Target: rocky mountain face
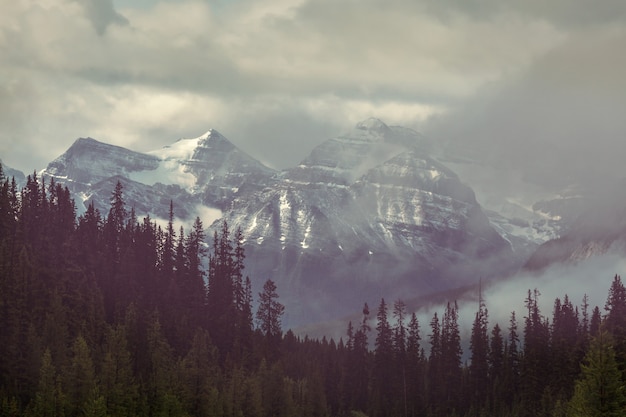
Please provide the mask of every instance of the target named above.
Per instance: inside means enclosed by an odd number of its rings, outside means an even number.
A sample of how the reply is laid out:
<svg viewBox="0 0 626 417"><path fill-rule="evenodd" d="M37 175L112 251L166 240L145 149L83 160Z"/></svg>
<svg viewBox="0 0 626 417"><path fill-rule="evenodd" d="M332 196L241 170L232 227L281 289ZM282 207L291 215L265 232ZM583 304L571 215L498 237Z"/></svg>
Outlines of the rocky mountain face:
<svg viewBox="0 0 626 417"><path fill-rule="evenodd" d="M26 177L23 172L10 167L4 164L0 158L0 165L2 165L3 174L7 178L11 179L15 179L17 186L21 188L26 184Z"/></svg>
<svg viewBox="0 0 626 417"><path fill-rule="evenodd" d="M50 163L42 173L66 185L74 195L81 213L91 202L105 215L108 211L111 192L119 180L123 185L127 205L134 207L138 215L149 215L159 218L167 218L171 199L176 202L176 216L184 220L196 215L199 206L207 206L220 210L227 207L243 185L251 189L256 189L265 185L276 172L240 150L214 129L197 138L180 140L169 146L147 153L136 152L120 147L103 143L90 138L80 138L62 155Z"/></svg>
<svg viewBox="0 0 626 417"><path fill-rule="evenodd" d="M612 184L604 184L596 190L587 190L573 197L576 200L566 205L569 210L578 210L576 221L569 225L564 233L557 238L548 241L539 246L525 264L524 269L534 271L538 271L557 263L574 263L612 251L626 255L626 183L619 181Z"/></svg>
<svg viewBox="0 0 626 417"><path fill-rule="evenodd" d="M226 220L232 231L240 227L245 235L246 271L257 291L266 279L271 278L277 283L282 301L287 307L286 325L306 324L359 310L363 302L377 303L380 298L404 300L474 284L480 279L505 275L523 263L534 248L545 241L555 229L547 222L543 224L512 215L509 211L483 210L472 189L449 166L461 166L433 156L432 147L426 139L411 129L387 125L376 119L367 119L345 134L328 140L317 147L297 166L281 171L272 170L239 149L214 129L197 138L180 140L167 147L147 153L140 153L88 139L79 139L62 155L50 163L42 173L68 186L76 199L79 213L91 202L105 215L108 211L111 193L117 181L123 182L126 205L134 207L138 217L148 214L153 218L167 218L171 199L178 219L190 222L198 214L208 228L208 236Z"/></svg>
<svg viewBox="0 0 626 417"><path fill-rule="evenodd" d="M232 209L223 214L228 223L242 229L247 240L251 276L282 277L282 290L289 300L297 300L288 310L295 321L308 316L323 318L342 309L353 310L366 300L377 300L382 296L391 299L444 290L474 282L477 276L490 275L511 267L508 262L514 257L509 243L496 233L478 204L471 189L463 184L454 173L427 155L427 143L417 133L404 129L389 127L375 119L358 124L349 134L328 140L316 148L298 166L280 173L272 187L234 199Z"/></svg>

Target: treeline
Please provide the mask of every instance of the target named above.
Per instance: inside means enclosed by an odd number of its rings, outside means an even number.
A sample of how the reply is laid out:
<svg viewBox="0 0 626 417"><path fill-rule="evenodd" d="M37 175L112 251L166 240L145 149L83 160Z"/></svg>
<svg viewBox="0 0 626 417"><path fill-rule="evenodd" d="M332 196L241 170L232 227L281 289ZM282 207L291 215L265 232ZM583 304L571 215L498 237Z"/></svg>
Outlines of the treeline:
<svg viewBox="0 0 626 417"><path fill-rule="evenodd" d="M197 218L190 231L173 228L174 209L171 205L169 222L163 229L148 217L140 220L125 205L121 183L113 191L109 212L104 216L91 206L78 218L68 189L32 174L22 190L2 175L0 168L0 415L5 416L400 416L625 416L626 410L626 289L617 275L613 280L603 312L588 305L586 296L578 307L566 296L556 300L550 318L538 310L539 291L528 291L523 321L514 312L505 327L490 323L486 304L480 300L471 332L469 359L463 361L457 304L451 302L424 327L399 299L389 306L383 299L373 315L366 303L360 322L347 324L346 336L338 341L303 339L282 331L280 321L283 311L274 282L268 279L258 297L253 297L250 279L245 275L242 231L231 232L225 222L207 246L202 222Z"/></svg>

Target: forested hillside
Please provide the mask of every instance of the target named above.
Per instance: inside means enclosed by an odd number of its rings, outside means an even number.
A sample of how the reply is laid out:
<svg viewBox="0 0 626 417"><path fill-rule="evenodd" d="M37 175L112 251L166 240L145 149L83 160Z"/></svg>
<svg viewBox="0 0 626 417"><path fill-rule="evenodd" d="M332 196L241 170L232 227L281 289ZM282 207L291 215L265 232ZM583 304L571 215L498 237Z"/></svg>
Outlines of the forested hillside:
<svg viewBox="0 0 626 417"><path fill-rule="evenodd" d="M170 220L163 228L150 218L138 219L124 201L123 187L117 183L108 213L101 213L92 206L78 218L68 189L32 174L23 190L2 174L0 165L0 416L417 416L445 417L450 416L626 416L626 290L619 276L614 277L604 308L590 306L585 296L578 307L567 295L555 300L550 316L538 309L539 290L527 291L524 312L512 312L509 323L490 323L487 305L480 300L471 331L469 359L464 362L457 304L453 300L428 323L421 323L400 299L388 304L383 298L373 310L365 303L361 322L346 324L346 336L340 340L300 338L281 328L282 305L272 277L254 277L266 281L260 294L253 294L250 280L245 274L244 236L224 222L220 231L207 240L199 217L189 231L174 226L174 204L170 204Z"/></svg>

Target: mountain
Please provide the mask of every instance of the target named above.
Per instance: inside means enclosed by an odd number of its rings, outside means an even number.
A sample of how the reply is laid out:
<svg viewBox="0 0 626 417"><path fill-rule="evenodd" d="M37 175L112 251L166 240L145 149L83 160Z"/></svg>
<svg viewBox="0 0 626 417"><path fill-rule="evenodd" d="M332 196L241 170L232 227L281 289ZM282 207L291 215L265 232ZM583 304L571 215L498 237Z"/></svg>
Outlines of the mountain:
<svg viewBox="0 0 626 417"><path fill-rule="evenodd" d="M26 177L24 173L20 171L10 167L4 164L0 158L0 165L2 165L3 172L6 178L14 178L18 187L23 187L26 183Z"/></svg>
<svg viewBox="0 0 626 417"><path fill-rule="evenodd" d="M577 223L579 218L586 210L605 197L597 196L597 186L587 187L574 183L568 184L548 178L543 182L537 182L537 177L513 171L508 167L491 163L488 158L482 158L473 150L444 144L431 151L436 159L455 171L475 192L480 203L494 228L511 244L515 253L521 258L528 258L545 242L567 234Z"/></svg>
<svg viewBox="0 0 626 417"><path fill-rule="evenodd" d="M215 130L210 130L202 136L190 139L181 139L169 146L147 153L141 153L100 142L90 138L80 138L63 154L49 164L41 173L66 185L72 192L82 213L91 202L104 214L108 212L110 193L118 180L124 185L127 206L134 206L138 214L167 219L170 200L176 201L176 215L183 220L196 215L200 207L209 207L219 211L228 206L241 187L254 190L264 186L276 172L241 151Z"/></svg>
<svg viewBox="0 0 626 417"><path fill-rule="evenodd" d="M476 201L474 194L453 172L427 155L428 145L424 138L410 130L387 126L380 121L371 119L359 124L349 133L322 143L296 167L282 172L274 188L234 201L232 210L225 213L225 219L235 227L241 227L247 239L249 258L255 259L249 268L252 276L283 277L288 300L297 300L287 309L297 322L302 317L330 318L331 314L353 310L366 301L384 297L392 299L445 290L509 269L513 265L501 259L514 259L510 245L494 229Z"/></svg>
<svg viewBox="0 0 626 417"><path fill-rule="evenodd" d="M605 254L610 251L614 250L626 255L626 196L626 182L620 182L603 184L601 188L594 190L582 190L575 196L570 197L576 202L570 202L565 206L570 209L575 208L576 221L571 224L563 235L542 244L532 255L524 265L525 270L539 271L553 264L566 263L575 263L596 256Z"/></svg>
<svg viewBox="0 0 626 417"><path fill-rule="evenodd" d="M511 220L502 216L502 223L493 222L483 210L471 188L445 164L432 156L432 144L417 132L372 118L359 123L347 133L323 142L296 166L280 171L270 169L238 148L214 129L199 137L181 140L153 152L141 153L89 139L79 139L62 155L50 163L42 173L70 187L81 212L91 202L105 215L108 211L111 193L118 180L123 184L126 203L140 216L165 219L172 199L177 218L187 223L200 214L209 235L226 220L231 230L241 228L245 236L246 270L257 291L268 277L276 282L287 310L285 325L305 324L332 318L359 309L364 301L375 303L380 297L409 299L474 284L478 279L504 275L525 261L525 252L516 251L524 243L533 246L539 244L518 235L515 242L502 230Z"/></svg>

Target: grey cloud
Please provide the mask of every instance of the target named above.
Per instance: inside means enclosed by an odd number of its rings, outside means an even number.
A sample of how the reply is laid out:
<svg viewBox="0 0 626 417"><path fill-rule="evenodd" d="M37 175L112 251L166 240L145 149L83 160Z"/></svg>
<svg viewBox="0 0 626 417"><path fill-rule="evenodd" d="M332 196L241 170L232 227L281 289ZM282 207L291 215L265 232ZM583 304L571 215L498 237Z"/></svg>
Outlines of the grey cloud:
<svg viewBox="0 0 626 417"><path fill-rule="evenodd" d="M98 34L103 35L110 24L128 24L128 20L116 11L113 4L113 0L81 0L83 4L87 16L91 21Z"/></svg>
<svg viewBox="0 0 626 417"><path fill-rule="evenodd" d="M446 141L449 149L457 153L473 153L473 157L483 162L523 173L526 178L544 184L560 187L576 182L591 184L602 184L605 178L625 177L621 166L626 150L626 121L623 116L626 112L626 82L622 74L626 73L626 58L619 52L626 49L626 35L621 33L616 35L595 34L580 38L574 37L567 43L542 57L524 74L516 78L490 85L448 115L432 122L427 131L440 141Z"/></svg>
<svg viewBox="0 0 626 417"><path fill-rule="evenodd" d="M518 68L558 39L547 24L546 32L527 33L525 22L508 31L508 21L495 19L500 10L546 20L565 12L563 2L559 0L555 10L542 16L541 5L525 6L513 1L497 6L495 0L478 2L443 1L450 15L460 14L463 19L444 19L437 15L435 1L395 1L388 4L372 0L356 2L306 1L295 6L288 2L221 1L218 8L211 2L167 2L153 8L128 13L128 21L115 10L112 0L65 0L48 12L33 6L27 12L10 20L24 23L0 28L10 34L11 46L0 45L4 60L0 75L28 84L31 70L42 98L24 95L27 104L43 109L36 115L41 119L8 126L16 138L24 135L27 125L64 140L107 131L138 131L137 136L162 132L163 143L179 136L198 133L193 128L200 125L197 112L190 116L181 110L180 118L154 122L148 117L139 121L110 119L109 114L122 107L126 91L140 91L137 95L201 96L224 110L217 116L207 115L205 122L269 161L272 156L299 158L311 149L306 145L336 134L355 122L337 120L364 110L357 119L380 115L371 112L390 102L407 110L414 103L446 108L507 68ZM491 159L507 161L524 154L533 159L547 159L546 146L558 147L561 142L543 138L569 134L562 128L570 113L579 121L592 105L596 128L587 130L609 136L617 130L623 101L609 89L608 99L601 98L594 86L585 97L590 106L575 107L576 100L565 97L580 90L551 92L550 76L564 82L567 76L592 77L596 70L588 62L572 60L577 48L572 52L554 51L517 84L499 85L500 94L489 88L456 114L431 129L439 138L465 138L456 141L492 153ZM73 16L76 8L63 8L69 2L79 2L99 35ZM88 107L84 113L66 110L67 100L84 95ZM323 120L330 112L310 110L309 103L340 110L332 121ZM412 124L417 119L406 110L405 123L399 115L393 124ZM563 107L550 118L541 108ZM258 15L246 15L249 8L269 8ZM619 57L611 58L619 62L603 67L624 69ZM280 152L269 152L267 143L279 144ZM610 59L598 52L591 63ZM18 113L20 100L7 104ZM496 138L502 144L491 146L487 137ZM615 83L616 74L608 74L606 83ZM103 109L101 119L91 109ZM570 72L567 65L575 65L579 68ZM600 124L602 114L609 122ZM41 40L51 41L53 48Z"/></svg>
<svg viewBox="0 0 626 417"><path fill-rule="evenodd" d="M37 131L31 118L39 112L39 93L27 82L12 81L0 86L0 125L2 129L0 133L0 157L9 165L29 173L39 166L35 165L26 165L26 161L32 160L31 164L43 163L43 156L46 152L39 142L41 138L37 136Z"/></svg>
<svg viewBox="0 0 626 417"><path fill-rule="evenodd" d="M623 23L626 18L626 3L620 0L608 0L600 2L592 0L553 0L549 1L537 0L470 0L422 0L415 3L415 7L426 13L430 13L444 20L448 20L456 15L461 14L468 16L473 19L488 20L497 14L508 13L523 16L530 19L541 19L563 28L572 29L580 29L592 26L599 26L616 23Z"/></svg>
<svg viewBox="0 0 626 417"><path fill-rule="evenodd" d="M283 107L257 113L251 117L246 117L227 127L231 134L227 135L234 143L239 143L242 148L257 159L275 168L281 169L293 166L306 157L314 147L330 137L337 135L339 127L328 121L319 121L312 117L306 110L295 107L290 109Z"/></svg>

